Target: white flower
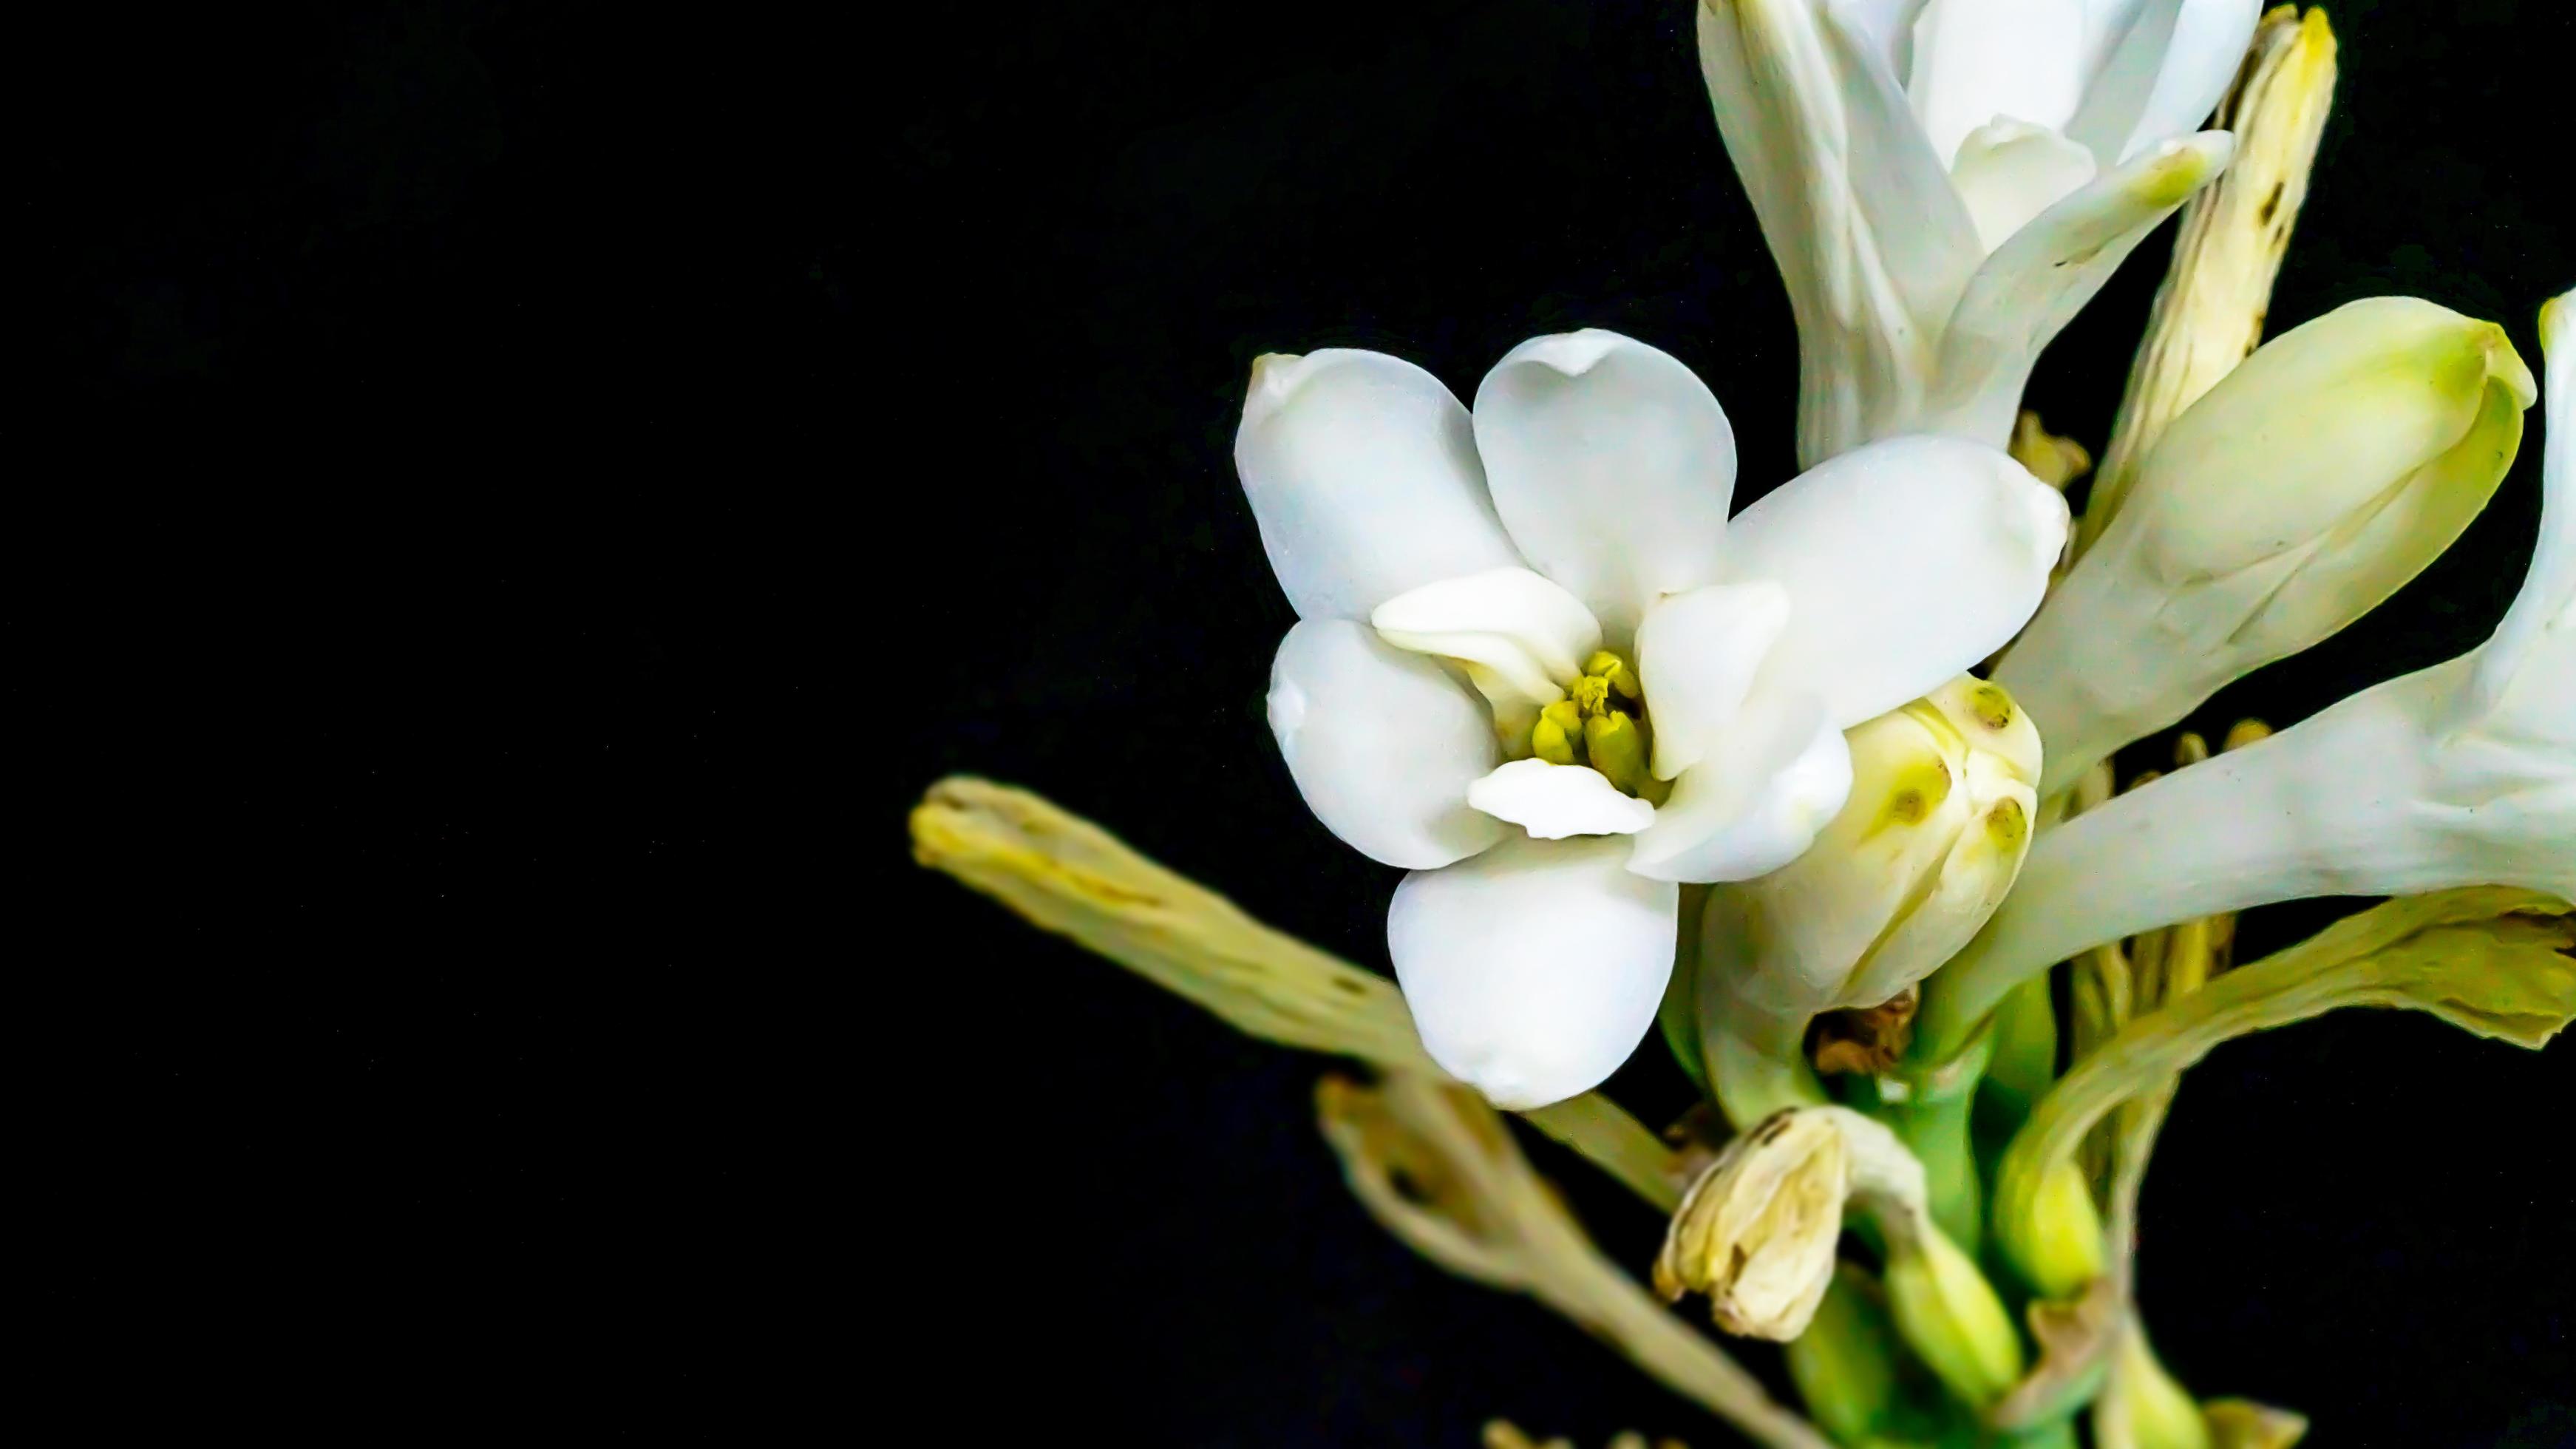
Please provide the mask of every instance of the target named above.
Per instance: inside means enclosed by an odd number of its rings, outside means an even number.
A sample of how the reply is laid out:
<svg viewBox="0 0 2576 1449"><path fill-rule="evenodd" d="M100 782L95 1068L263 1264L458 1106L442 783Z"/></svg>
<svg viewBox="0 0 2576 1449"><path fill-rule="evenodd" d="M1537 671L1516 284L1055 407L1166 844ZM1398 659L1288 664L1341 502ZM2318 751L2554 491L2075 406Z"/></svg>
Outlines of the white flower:
<svg viewBox="0 0 2576 1449"><path fill-rule="evenodd" d="M1809 465L1862 443L1908 431L1939 431L2003 445L2036 354L2103 284L2140 238L2233 157L2227 132L2197 132L2238 68L2257 20L2257 0L1703 0L1698 18L1700 56L1721 131L1788 287L1801 334L1800 458Z"/></svg>
<svg viewBox="0 0 2576 1449"><path fill-rule="evenodd" d="M2370 688L2267 740L2202 761L2090 811L2038 838L2014 892L1963 962L1969 986L1959 1000L1940 1003L1956 1022L1971 1022L2016 980L2085 948L2171 922L2312 895L2404 895L2477 884L2521 886L2576 901L2576 291L2544 308L2546 438L2540 539L2522 589L2490 640L2464 656Z"/></svg>
<svg viewBox="0 0 2576 1449"><path fill-rule="evenodd" d="M2063 501L2002 453L1949 438L1896 438L1811 471L1728 520L1736 457L1729 423L1703 384L1667 354L1611 333L1586 331L1525 342L1486 375L1472 415L1428 372L1384 354L1339 349L1257 362L1235 453L1271 564L1301 620L1281 642L1268 715L1293 779L1324 825L1372 858L1411 870L1389 910L1389 950L1428 1051L1442 1066L1506 1107L1534 1107L1589 1089L1618 1065L1652 1022L1672 964L1679 882L1750 879L1796 858L1843 803L1852 769L1841 731L1930 691L2010 638L2036 607L2067 530Z"/></svg>

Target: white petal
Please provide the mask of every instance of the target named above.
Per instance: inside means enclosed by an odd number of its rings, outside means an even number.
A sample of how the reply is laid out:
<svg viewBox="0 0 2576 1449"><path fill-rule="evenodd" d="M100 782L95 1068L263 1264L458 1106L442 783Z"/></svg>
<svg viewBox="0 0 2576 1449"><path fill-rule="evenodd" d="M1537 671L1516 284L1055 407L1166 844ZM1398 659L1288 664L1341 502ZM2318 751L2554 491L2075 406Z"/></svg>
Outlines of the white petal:
<svg viewBox="0 0 2576 1449"><path fill-rule="evenodd" d="M1790 293L1800 332L1799 456L1812 462L1902 425L1920 403L1927 349L1982 254L1969 218L1910 108L1869 5L1819 11L1804 3L1699 5L1697 27L1702 68L1721 132Z"/></svg>
<svg viewBox="0 0 2576 1449"><path fill-rule="evenodd" d="M1656 816L1651 803L1623 794L1596 770L1583 766L1560 766L1537 758L1507 762L1467 787L1467 803L1488 815L1521 827L1534 838L1552 840L1581 835L1628 835L1647 829Z"/></svg>
<svg viewBox="0 0 2576 1449"><path fill-rule="evenodd" d="M2210 115L2243 63L2262 8L2260 0L2149 0L2119 37L2066 132L2089 148L2104 167L2129 160L2154 143L2193 132Z"/></svg>
<svg viewBox="0 0 2576 1449"><path fill-rule="evenodd" d="M1274 571L1299 616L1361 618L1384 599L1426 583L1520 562L1486 495L1467 412L1438 380L1412 363L1370 351L1327 349L1301 357L1267 354L1256 362L1235 449L1237 467Z"/></svg>
<svg viewBox="0 0 2576 1449"><path fill-rule="evenodd" d="M1637 666L1653 729L1653 772L1658 779L1672 779L1699 759L1739 710L1762 663L1788 621L1788 593L1776 583L1761 582L1708 586L1668 599L1651 611L1637 632Z"/></svg>
<svg viewBox="0 0 2576 1449"><path fill-rule="evenodd" d="M1611 838L1548 842L1513 840L1444 870L1410 874L1396 892L1388 917L1389 952L1424 1046L1437 1063L1503 1108L1528 1110L1595 1087L1623 1062L1653 1023L1674 959L1678 888L1626 871L1627 841Z"/></svg>
<svg viewBox="0 0 2576 1449"><path fill-rule="evenodd" d="M1400 648L1462 660L1501 679L1526 698L1542 704L1555 701L1581 673L1581 664L1601 643L1600 628L1583 602L1560 586L1525 567L1512 566L1428 584L1384 601L1371 612L1370 621L1387 641ZM1490 687L1482 676L1478 687Z"/></svg>
<svg viewBox="0 0 2576 1449"><path fill-rule="evenodd" d="M1614 639L1626 639L1657 597L1705 583L1712 574L1737 468L1732 427L1712 393L1686 366L1657 349L1607 331L1587 330L1533 339L1512 350L1485 378L1474 399L1473 428L1495 506L1515 544L1533 567L1582 598Z"/></svg>
<svg viewBox="0 0 2576 1449"><path fill-rule="evenodd" d="M1947 164L1971 132L2002 115L2051 129L2063 128L2083 100L2084 8L2067 0L1930 0L1915 22L1911 76L1905 89L1937 155Z"/></svg>
<svg viewBox="0 0 2576 1449"><path fill-rule="evenodd" d="M2526 658L2550 635L2576 636L2576 289L2545 304L2539 319L2543 352L2543 458L2541 468L2542 512L2533 555L2522 586L2492 638L2481 648L2468 700L2472 713L2483 713L2509 700L2516 716L2539 718L2532 710L2545 707L2540 687L2515 689L2511 681L2526 669ZM2576 686L2563 669L2557 683L2560 698ZM2576 704L2567 713L2576 719Z"/></svg>
<svg viewBox="0 0 2576 1449"><path fill-rule="evenodd" d="M2011 120L1998 120L1971 132L1961 146L1951 175L1975 225L1982 245L1991 252L2047 208L2093 179L2096 169L2091 152L2049 129Z"/></svg>
<svg viewBox="0 0 2576 1449"><path fill-rule="evenodd" d="M1915 22L1927 0L1827 0L1831 15L1868 55L1895 77L1911 76Z"/></svg>
<svg viewBox="0 0 2576 1449"><path fill-rule="evenodd" d="M2062 496L1998 450L1952 438L1913 435L1868 445L1809 471L1747 508L1730 526L1725 567L1730 580L1769 580L1785 588L1790 604L1786 626L1770 654L1759 686L1821 695L1831 727L1843 729L1928 693L2006 644L2037 609L2066 538L2068 515Z"/></svg>
<svg viewBox="0 0 2576 1449"><path fill-rule="evenodd" d="M1412 869L1437 868L1486 848L1505 835L1502 826L1467 803L1468 788L1493 768L1499 753L1488 713L1432 660L1393 648L1366 626L1346 619L1305 620L1288 631L1275 658L1268 701L1268 720L1296 785L1319 819L1346 843L1382 863Z"/></svg>
<svg viewBox="0 0 2576 1449"><path fill-rule="evenodd" d="M1750 701L1733 728L1722 733L1707 756L1678 778L1673 794L1657 812L1654 824L1638 836L1629 869L1659 879L1696 882L1747 881L1795 861L1842 807L1852 783L1852 759L1840 729L1829 720L1819 697L1764 695Z"/></svg>
<svg viewBox="0 0 2576 1449"><path fill-rule="evenodd" d="M2220 173L2234 153L2234 138L2226 132L2207 132L2161 145L2062 199L2018 231L1976 269L1943 333L1933 371L1939 385L1923 411L1926 428L2001 445L2008 439L2030 371L2040 351L2101 287L2141 239L2194 192Z"/></svg>

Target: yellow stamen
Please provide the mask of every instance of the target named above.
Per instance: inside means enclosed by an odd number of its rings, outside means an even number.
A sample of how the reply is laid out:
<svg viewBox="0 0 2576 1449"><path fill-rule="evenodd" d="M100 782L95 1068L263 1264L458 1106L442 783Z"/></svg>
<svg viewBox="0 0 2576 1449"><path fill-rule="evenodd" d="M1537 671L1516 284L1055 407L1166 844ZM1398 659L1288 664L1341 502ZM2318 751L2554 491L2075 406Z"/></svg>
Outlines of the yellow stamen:
<svg viewBox="0 0 2576 1449"><path fill-rule="evenodd" d="M1629 714L1615 709L1584 719L1584 735L1590 764L1622 792L1635 796L1644 791L1650 777L1647 766L1648 752L1644 733Z"/></svg>
<svg viewBox="0 0 2576 1449"><path fill-rule="evenodd" d="M1578 749L1584 738L1583 722L1576 704L1570 700L1560 700L1541 711L1531 735L1532 752L1535 757L1552 764L1571 765L1578 762Z"/></svg>

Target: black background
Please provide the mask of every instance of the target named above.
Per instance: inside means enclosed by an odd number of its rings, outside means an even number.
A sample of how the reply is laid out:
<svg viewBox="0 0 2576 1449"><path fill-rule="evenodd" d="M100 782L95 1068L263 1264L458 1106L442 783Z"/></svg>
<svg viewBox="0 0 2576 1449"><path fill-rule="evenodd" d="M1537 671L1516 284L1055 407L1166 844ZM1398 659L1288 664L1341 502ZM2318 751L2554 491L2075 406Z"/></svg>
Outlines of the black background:
<svg viewBox="0 0 2576 1449"><path fill-rule="evenodd" d="M1526 335L1607 325L1671 350L1706 378L1736 424L1745 500L1790 475L1795 332L1700 92L1685 4L1307 2L1293 7L1125 3L852 11L311 5L89 18L21 40L23 279L36 364L12 427L81 522L23 537L30 674L16 694L80 805L26 887L79 925L33 959L76 995L21 1026L58 1066L34 1077L35 1320L94 1423L255 1424L276 1435L390 1436L422 1424L725 1441L807 1424L872 1441L921 1416L970 1443L1073 1434L1141 1444L1469 1443L1490 1414L1593 1445L1624 1426L1723 1445L1726 1433L1539 1308L1442 1277L1375 1229L1348 1199L1309 1120L1318 1061L1249 1041L908 863L901 810L941 773L966 769L1037 788L1291 931L1376 965L1390 873L1341 848L1301 809L1260 720L1269 653L1289 622L1230 471L1230 439L1250 357L1338 343L1398 351L1463 390ZM2142 1298L2161 1350L2188 1384L2300 1407L2328 1445L2566 1444L2575 1438L2567 1048L2534 1057L2414 1017L2349 1015L2225 1048L2189 1078L2146 1190ZM2336 5L2344 78L2322 168L2272 307L2276 331L2361 295L2408 291L2505 323L2536 368L2535 308L2576 279L2564 87L2576 26L2553 4ZM2199 723L2294 718L2482 638L2517 584L2537 513L2537 435L2482 521L2417 584L2342 639L2232 688ZM2043 360L2030 399L2055 427L2099 446L2166 247L2154 240ZM1640 1266L1661 1229L1614 1188L1536 1144L1609 1248ZM1651 1121L1683 1104L1679 1076L1645 1052L1611 1086ZM2333 911L2264 912L2247 945L2280 945Z"/></svg>

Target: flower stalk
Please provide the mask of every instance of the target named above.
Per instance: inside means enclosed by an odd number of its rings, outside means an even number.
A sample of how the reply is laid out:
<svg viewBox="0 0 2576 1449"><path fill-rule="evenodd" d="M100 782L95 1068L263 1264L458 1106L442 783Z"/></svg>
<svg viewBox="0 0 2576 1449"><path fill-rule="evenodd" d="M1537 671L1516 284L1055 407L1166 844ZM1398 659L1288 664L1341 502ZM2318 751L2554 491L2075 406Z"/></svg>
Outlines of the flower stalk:
<svg viewBox="0 0 2576 1449"><path fill-rule="evenodd" d="M2309 940L2229 973L2129 1025L2059 1082L2017 1134L1998 1172L1993 1223L2007 1260L2043 1295L2064 1300L2083 1292L2089 1278L2050 1250L2044 1194L2070 1163L2084 1135L2122 1103L2178 1073L2225 1040L2350 1006L2388 1006L2427 1011L2473 1032L2537 1049L2576 1015L2576 907L2540 892L2478 887L2392 901L2335 924Z"/></svg>

